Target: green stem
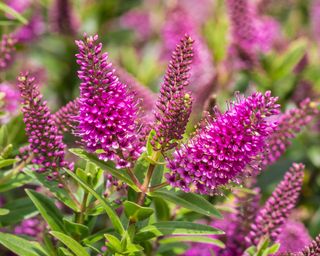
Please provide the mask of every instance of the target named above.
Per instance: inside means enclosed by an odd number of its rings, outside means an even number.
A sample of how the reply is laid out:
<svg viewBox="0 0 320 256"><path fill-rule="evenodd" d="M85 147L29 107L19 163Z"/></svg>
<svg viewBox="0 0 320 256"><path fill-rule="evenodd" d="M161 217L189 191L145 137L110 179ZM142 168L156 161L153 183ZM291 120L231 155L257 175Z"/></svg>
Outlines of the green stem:
<svg viewBox="0 0 320 256"><path fill-rule="evenodd" d="M141 184L138 179L130 168L126 168L126 171L127 173L138 188L141 188Z"/></svg>
<svg viewBox="0 0 320 256"><path fill-rule="evenodd" d="M164 182L160 184L158 184L149 188L149 191L152 192L153 192L170 184L166 183L168 182Z"/></svg>
<svg viewBox="0 0 320 256"><path fill-rule="evenodd" d="M76 197L74 195L69 186L65 181L66 180L62 179L61 175L58 175L58 180L63 186L63 187L75 203L79 209L81 208L80 204Z"/></svg>
<svg viewBox="0 0 320 256"><path fill-rule="evenodd" d="M19 173L26 165L30 163L34 156L32 153L26 160L26 161L21 162L20 164L10 171L7 175L3 176L0 180L0 184L2 184L6 182L11 179L11 178Z"/></svg>
<svg viewBox="0 0 320 256"><path fill-rule="evenodd" d="M89 193L86 190L84 193L83 199L81 205L79 218L78 222L79 224L83 224L85 219L85 216L87 208L87 202Z"/></svg>

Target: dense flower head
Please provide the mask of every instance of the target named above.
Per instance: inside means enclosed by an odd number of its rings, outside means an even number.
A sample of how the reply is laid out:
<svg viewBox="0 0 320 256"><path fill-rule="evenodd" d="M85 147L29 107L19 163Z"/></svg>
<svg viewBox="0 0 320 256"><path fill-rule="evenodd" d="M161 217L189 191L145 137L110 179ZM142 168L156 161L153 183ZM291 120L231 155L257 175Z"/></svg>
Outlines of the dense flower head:
<svg viewBox="0 0 320 256"><path fill-rule="evenodd" d="M71 101L66 105L60 108L57 112L52 115L52 118L59 131L64 132L70 132L74 130L75 128L75 121L77 114L78 116L79 108L78 103L78 99L74 99L76 100Z"/></svg>
<svg viewBox="0 0 320 256"><path fill-rule="evenodd" d="M156 103L157 109L155 113L156 122L155 127L156 134L152 142L155 150L166 151L176 146L176 141L182 139L191 110L192 99L190 94L185 91L185 87L189 85L190 67L193 56L193 40L187 35L185 35L177 46L172 55L172 59L169 63L165 76L164 81L160 89L160 94Z"/></svg>
<svg viewBox="0 0 320 256"><path fill-rule="evenodd" d="M62 141L62 137L54 123L46 102L42 100L42 96L37 86L34 82L34 78L27 73L20 75L18 78L21 95L22 105L22 110L24 117L24 122L26 126L25 130L28 137L29 147L30 151L34 154L33 163L39 165L38 171L42 172L47 170L51 171L47 179L51 179L59 175L59 168L63 167L67 167L67 163L64 160L64 152L65 146Z"/></svg>
<svg viewBox="0 0 320 256"><path fill-rule="evenodd" d="M20 96L20 94L18 88L15 87L15 85L9 83L3 82L4 83L0 83L0 93L3 93L4 95L3 100L4 105L3 107L5 112L10 116L16 114L19 108ZM6 116L2 117L2 121L7 118L7 114Z"/></svg>
<svg viewBox="0 0 320 256"><path fill-rule="evenodd" d="M51 23L53 31L54 31L61 34L68 35L73 35L77 33L78 25L78 21L77 21L74 13L72 7L72 2L74 1L66 0L54 0L50 12Z"/></svg>
<svg viewBox="0 0 320 256"><path fill-rule="evenodd" d="M98 36L89 36L85 35L84 40L75 41L80 51L77 55L77 63L81 66L77 76L81 79L80 91L78 125L77 132L83 141L89 151L103 150L104 152L99 155L100 159L115 161L117 168L128 167L138 158L141 153L143 148L139 140L139 134L137 134L137 126L136 122L137 116L137 104L134 99L134 95L128 92L126 85L120 82L116 75L111 63L107 61L108 57L107 53L101 53L102 48L102 44L97 42Z"/></svg>
<svg viewBox="0 0 320 256"><path fill-rule="evenodd" d="M316 256L320 255L320 235L318 235L311 243L300 252L298 253L291 253L287 255L289 256Z"/></svg>
<svg viewBox="0 0 320 256"><path fill-rule="evenodd" d="M232 102L228 110L223 114L217 112L214 118L208 119L208 123L197 131L194 137L190 139L189 143L176 150L168 165L171 172L167 174L167 179L172 186L180 188L186 192L192 191L197 193L206 194L212 194L220 185L225 185L231 181L237 181L238 176L245 173L249 167L254 170L258 169L255 162L256 158L263 150L266 144L266 140L274 131L276 127L276 123L268 120L268 117L279 113L279 105L276 104L277 98L271 96L270 90L264 94L260 93L255 93L245 99L238 95L236 101Z"/></svg>
<svg viewBox="0 0 320 256"><path fill-rule="evenodd" d="M278 251L276 255L279 256L283 254L284 253L295 253L300 251L304 249L304 247L308 245L311 241L312 240L304 224L298 221L289 219L284 225L282 230L279 236L278 237L277 242L281 244L280 248Z"/></svg>
<svg viewBox="0 0 320 256"><path fill-rule="evenodd" d="M0 44L0 71L2 71L9 67L10 65L13 61L14 54L15 52L15 46L17 41L14 37L10 35L4 34L1 39Z"/></svg>
<svg viewBox="0 0 320 256"><path fill-rule="evenodd" d="M272 164L277 161L280 157L291 144L291 139L295 137L297 133L301 131L302 128L312 121L313 117L319 113L317 108L317 104L313 102L309 99L305 99L305 100L301 102L298 108L291 109L280 115L278 119L278 129L268 138L266 150L263 154L262 164L262 168Z"/></svg>
<svg viewBox="0 0 320 256"><path fill-rule="evenodd" d="M253 222L251 226L251 230L247 238L248 243L252 244L257 245L262 237L268 236L272 241L276 241L281 231L283 225L289 216L297 201L299 196L302 185L304 165L300 164L294 163L287 173L285 175L283 179L263 206L259 211L254 222Z"/></svg>

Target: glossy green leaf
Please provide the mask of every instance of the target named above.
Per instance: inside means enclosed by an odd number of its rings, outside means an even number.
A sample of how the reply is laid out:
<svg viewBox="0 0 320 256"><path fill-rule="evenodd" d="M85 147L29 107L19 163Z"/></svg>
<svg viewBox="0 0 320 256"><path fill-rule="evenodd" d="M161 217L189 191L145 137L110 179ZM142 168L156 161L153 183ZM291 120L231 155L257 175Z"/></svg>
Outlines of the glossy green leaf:
<svg viewBox="0 0 320 256"><path fill-rule="evenodd" d="M1 233L0 231L0 243L11 251L20 256L45 256L49 255L40 245L39 243L32 241L32 242L20 237L11 234L5 233Z"/></svg>
<svg viewBox="0 0 320 256"><path fill-rule="evenodd" d="M87 191L91 194L101 203L109 217L115 229L121 234L123 234L125 230L119 218L116 213L105 199L103 198L89 186L85 183L78 177L72 172L68 170L64 170L73 178Z"/></svg>
<svg viewBox="0 0 320 256"><path fill-rule="evenodd" d="M190 222L180 221L168 221L164 222L160 222L149 225L143 228L136 234L135 239L136 242L144 241L152 238L161 236L166 235L206 235L223 234L224 232L220 230L210 226Z"/></svg>
<svg viewBox="0 0 320 256"><path fill-rule="evenodd" d="M73 236L74 237L84 238L88 236L89 232L89 230L87 226L77 223L71 221L65 218L64 217L63 222L65 227L69 234Z"/></svg>
<svg viewBox="0 0 320 256"><path fill-rule="evenodd" d="M116 237L110 234L105 234L106 241L106 245L112 252L121 253L123 252L123 247L122 249L121 241Z"/></svg>
<svg viewBox="0 0 320 256"><path fill-rule="evenodd" d="M8 143L8 130L6 125L2 125L0 128L0 150L2 150Z"/></svg>
<svg viewBox="0 0 320 256"><path fill-rule="evenodd" d="M7 4L3 3L0 2L0 10L1 10L10 15L21 22L22 24L26 25L28 22L21 14L9 6Z"/></svg>
<svg viewBox="0 0 320 256"><path fill-rule="evenodd" d="M154 192L148 194L152 197L154 197L161 198L170 202L178 205L193 211L204 215L218 218L222 218L222 217L219 211L209 202L199 195L190 193L186 193L179 191L180 192L176 192L173 190L170 191L166 190L160 190L162 191L158 191Z"/></svg>
<svg viewBox="0 0 320 256"><path fill-rule="evenodd" d="M126 215L130 220L135 221L141 221L146 219L150 217L154 212L155 211L151 208L147 207L143 207L133 202L127 201L125 201L123 205L124 205L124 210Z"/></svg>
<svg viewBox="0 0 320 256"><path fill-rule="evenodd" d="M81 149L75 148L68 150L72 153L81 158L94 164L100 168L108 172L114 177L124 182L133 189L137 192L139 192L139 188L134 184L128 174L123 170L118 170L114 169L111 163L100 160L98 157L93 154L88 153L85 151Z"/></svg>
<svg viewBox="0 0 320 256"><path fill-rule="evenodd" d="M35 191L26 189L26 192L42 216L46 221L50 227L52 231L60 231L66 233L68 233L67 232L64 226L63 219L63 215L62 215L60 210L56 207L53 201L46 196Z"/></svg>
<svg viewBox="0 0 320 256"><path fill-rule="evenodd" d="M205 236L170 236L172 237L167 237L160 240L159 241L160 244L165 244L181 242L192 242L208 244L217 246L221 248L225 248L225 247L224 243L217 239L215 239Z"/></svg>
<svg viewBox="0 0 320 256"><path fill-rule="evenodd" d="M50 234L51 234L64 244L67 248L69 248L71 252L72 252L77 256L90 256L90 255L82 245L80 244L72 238L68 236L63 233L55 231L51 231Z"/></svg>
<svg viewBox="0 0 320 256"><path fill-rule="evenodd" d="M0 160L0 168L3 168L11 165L15 163L16 161L16 159L2 159L4 160Z"/></svg>

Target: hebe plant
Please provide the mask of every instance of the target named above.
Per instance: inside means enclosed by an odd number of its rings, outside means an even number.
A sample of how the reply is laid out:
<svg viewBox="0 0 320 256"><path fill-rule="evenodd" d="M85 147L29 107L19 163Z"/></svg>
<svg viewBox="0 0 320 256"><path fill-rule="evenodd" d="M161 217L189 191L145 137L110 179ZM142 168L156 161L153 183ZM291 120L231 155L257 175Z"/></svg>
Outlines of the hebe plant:
<svg viewBox="0 0 320 256"><path fill-rule="evenodd" d="M74 58L79 68L77 74L80 81L79 96L53 114L39 89L38 81L31 72L23 72L17 77L19 93L3 86L0 96L0 167L4 170L0 176L0 192L23 188L27 196L1 204L0 213L0 243L11 252L21 256L158 255L249 255L256 256L277 255L310 256L320 255L320 236L312 241L301 223L290 220L290 216L299 198L303 180L305 166L301 163L292 163L282 180L264 204L260 204L261 193L257 183L257 176L269 166L277 161L290 145L291 139L319 113L317 103L307 98L296 108L281 112L278 97L273 96L271 91L253 92L246 96L236 92L223 111L221 106L211 102L194 129L188 129L196 92L190 88L193 63L199 47L191 36L186 34L177 41L161 85L157 100L144 88L122 69L113 66L97 35L90 36L85 33L83 38L75 41L78 51ZM269 47L261 35L256 37L255 32L261 25L244 0L228 0L227 4L233 25L233 50L242 69L249 70L258 62L257 52ZM20 100L27 143L16 152L8 141L10 127L5 120L13 109L12 104ZM0 47L0 68L8 68L13 60L15 37L4 36ZM55 29L75 35L75 27L65 28L56 23ZM230 205L218 203L225 195L231 195L235 198ZM65 143L66 136L71 136L72 143ZM238 20L244 23L240 28ZM301 244L308 245L303 250Z"/></svg>

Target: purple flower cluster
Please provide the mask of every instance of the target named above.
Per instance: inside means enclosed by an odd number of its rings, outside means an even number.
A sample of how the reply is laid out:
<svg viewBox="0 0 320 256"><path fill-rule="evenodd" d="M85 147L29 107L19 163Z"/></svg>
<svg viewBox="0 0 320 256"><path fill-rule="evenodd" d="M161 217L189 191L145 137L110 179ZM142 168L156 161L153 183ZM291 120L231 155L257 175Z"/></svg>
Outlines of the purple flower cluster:
<svg viewBox="0 0 320 256"><path fill-rule="evenodd" d="M3 35L1 40L0 43L0 72L6 69L13 61L13 56L15 51L15 47L17 40L13 37L10 35L5 35L7 34Z"/></svg>
<svg viewBox="0 0 320 256"><path fill-rule="evenodd" d="M229 13L232 27L232 31L233 43L232 50L234 53L242 63L243 68L249 68L256 64L257 60L256 53L260 51L264 52L270 49L270 47L274 40L275 35L278 34L278 25L274 20L264 17L260 17L257 13L256 6L251 3L247 0L228 0L227 3Z"/></svg>
<svg viewBox="0 0 320 256"><path fill-rule="evenodd" d="M64 132L72 132L75 128L75 120L78 115L79 110L78 99L74 99L76 100L71 101L66 105L60 108L57 112L52 115L52 119L54 122L59 131Z"/></svg>
<svg viewBox="0 0 320 256"><path fill-rule="evenodd" d="M276 255L279 256L289 252L292 253L296 253L304 249L304 247L308 245L311 241L312 240L305 226L301 222L289 219L283 227L281 232L279 236L278 237L277 242L281 244L280 248L277 253Z"/></svg>
<svg viewBox="0 0 320 256"><path fill-rule="evenodd" d="M24 122L26 126L25 130L28 137L28 141L30 145L29 148L34 155L32 162L35 164L39 165L38 171L43 172L50 169L50 174L47 179L52 179L59 175L59 169L63 167L67 167L67 163L64 160L64 152L65 146L62 141L62 137L54 123L50 112L45 101L42 101L42 96L39 91L38 87L34 82L34 78L27 73L19 75L18 79L22 102L22 110L24 117Z"/></svg>
<svg viewBox="0 0 320 256"><path fill-rule="evenodd" d="M108 57L107 53L101 53L102 49L102 44L97 42L98 36L89 36L85 35L84 40L76 41L79 51L77 55L77 63L81 66L77 76L81 79L80 91L78 125L77 132L83 141L89 151L104 150L98 157L106 161L111 160L115 161L117 168L129 167L140 155L143 149L137 133L137 125L135 121L137 118L137 105L132 94L128 92L126 85L120 82L116 75L111 63L107 62Z"/></svg>
<svg viewBox="0 0 320 256"><path fill-rule="evenodd" d="M262 237L267 236L273 241L276 241L281 231L282 226L285 222L290 214L296 203L299 196L302 184L303 179L303 175L304 165L294 163L270 197L265 204L260 210L257 215L254 222L251 226L251 231L246 239L249 244L257 245Z"/></svg>
<svg viewBox="0 0 320 256"><path fill-rule="evenodd" d="M50 15L52 26L53 31L54 31L61 34L68 35L74 35L77 33L78 27L78 22L75 17L75 15L72 8L72 2L74 1L66 0L54 0L51 9Z"/></svg>
<svg viewBox="0 0 320 256"><path fill-rule="evenodd" d="M5 112L6 112L5 116L1 117L1 119L0 123L6 121L8 116L11 116L16 114L19 108L20 96L18 89L12 84L11 84L4 82L0 84L0 93L3 93L4 95L3 101L4 105L3 107Z"/></svg>
<svg viewBox="0 0 320 256"><path fill-rule="evenodd" d="M32 237L39 241L41 241L43 236L43 232L44 232L46 228L46 224L38 218L37 217L33 217L33 218L23 220L19 225L14 228L13 233L17 235L24 235Z"/></svg>
<svg viewBox="0 0 320 256"><path fill-rule="evenodd" d="M190 94L185 91L185 87L189 84L190 68L193 56L193 40L186 34L181 40L180 44L177 45L175 50L172 55L172 58L167 69L164 80L160 90L160 95L156 104L157 110L155 113L156 123L154 128L156 132L152 142L154 149L164 152L171 149L177 145L177 141L182 139L191 111L192 99Z"/></svg>
<svg viewBox="0 0 320 256"><path fill-rule="evenodd" d="M223 114L216 111L215 117L208 120L206 126L201 127L187 145L184 145L173 154L173 158L169 161L168 168L172 171L166 174L166 178L172 186L181 188L185 192L194 192L204 194L213 194L219 186L225 185L231 181L236 181L237 177L244 173L248 167L258 169L255 162L256 158L263 150L266 144L266 140L274 131L276 127L276 123L269 120L266 118L279 113L279 105L276 104L277 98L271 96L269 91L264 94L259 93L255 93L245 99L238 95L236 101L232 103L228 110Z"/></svg>
<svg viewBox="0 0 320 256"><path fill-rule="evenodd" d="M278 129L268 138L267 143L268 144L267 149L263 154L262 165L261 167L263 168L276 162L285 151L291 144L291 139L295 137L296 133L300 132L303 127L310 123L314 116L318 114L317 104L307 99L300 103L299 108L291 109L281 115L278 119Z"/></svg>
<svg viewBox="0 0 320 256"><path fill-rule="evenodd" d="M45 31L45 24L42 15L40 11L36 9L34 13L30 19L29 20L27 25L22 26L15 31L14 35L18 42L25 43L31 42L34 41L40 37Z"/></svg>
<svg viewBox="0 0 320 256"><path fill-rule="evenodd" d="M287 256L316 256L320 255L320 235L318 235L305 249L298 253L291 253Z"/></svg>

